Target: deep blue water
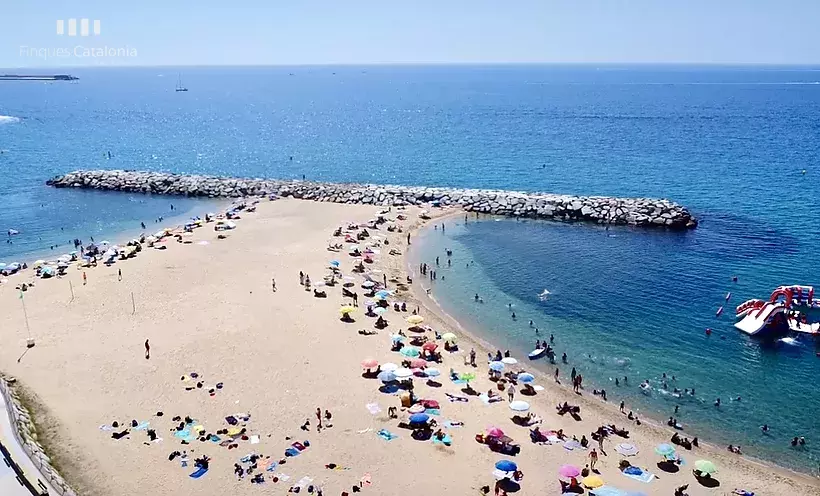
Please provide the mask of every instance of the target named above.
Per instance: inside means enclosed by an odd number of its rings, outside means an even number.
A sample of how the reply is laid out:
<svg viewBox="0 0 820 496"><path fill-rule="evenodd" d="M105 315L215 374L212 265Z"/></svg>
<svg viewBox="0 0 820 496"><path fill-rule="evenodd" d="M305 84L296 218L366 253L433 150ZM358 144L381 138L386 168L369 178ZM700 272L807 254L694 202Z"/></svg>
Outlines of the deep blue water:
<svg viewBox="0 0 820 496"><path fill-rule="evenodd" d="M635 395L637 383L666 371L677 376L680 388L695 386L701 400L682 403L680 420L715 438L742 444L746 452L805 469L816 466L820 437L814 432L820 393L813 384L820 371L813 342L792 350L751 341L731 329L731 308L744 299L767 296L776 285L820 283L813 243L820 237L820 222L815 205L819 198L820 67L489 66L361 67L77 69L78 83L0 82L0 116L0 150L0 233L12 227L21 231L12 244L0 243L0 261L13 261L76 237L108 236L168 214L171 201L182 214L207 209L199 201L49 189L42 183L52 175L79 168L120 168L262 177L462 186L588 194L662 196L687 204L703 222L695 232L675 233L508 221L452 226L444 240L435 232L421 256L431 257L447 245L455 249L454 265L436 293L446 309L462 317L479 316L485 333L515 349L529 349L534 337L526 322L532 317L542 329L550 329L589 381L603 383L626 367L633 389L606 386L613 400L625 396L645 411L671 412L672 401ZM806 435L810 452L795 452L786 446L792 435ZM735 293L722 320L713 318L727 291ZM761 438L756 426L766 422L774 427L771 437ZM505 304L516 304L519 322L511 322ZM473 309L476 286L485 297L485 305ZM178 72L190 92L174 93ZM536 297L545 287L555 294L543 304ZM711 405L716 396L724 398L725 407L716 412ZM711 339L702 334L707 326L716 329ZM741 394L741 405L725 401Z"/></svg>

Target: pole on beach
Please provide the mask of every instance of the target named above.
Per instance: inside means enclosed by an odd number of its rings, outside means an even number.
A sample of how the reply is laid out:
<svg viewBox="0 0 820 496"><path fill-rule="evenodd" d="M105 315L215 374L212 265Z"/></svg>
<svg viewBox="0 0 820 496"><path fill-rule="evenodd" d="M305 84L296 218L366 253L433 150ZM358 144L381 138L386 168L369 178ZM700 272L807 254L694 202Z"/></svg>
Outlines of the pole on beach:
<svg viewBox="0 0 820 496"><path fill-rule="evenodd" d="M70 302L73 302L75 298L74 292L73 289L73 285L71 281L69 281L71 296Z"/></svg>
<svg viewBox="0 0 820 496"><path fill-rule="evenodd" d="M131 292L132 306L132 315L134 315L136 311L135 306L135 301L134 294L135 293Z"/></svg>

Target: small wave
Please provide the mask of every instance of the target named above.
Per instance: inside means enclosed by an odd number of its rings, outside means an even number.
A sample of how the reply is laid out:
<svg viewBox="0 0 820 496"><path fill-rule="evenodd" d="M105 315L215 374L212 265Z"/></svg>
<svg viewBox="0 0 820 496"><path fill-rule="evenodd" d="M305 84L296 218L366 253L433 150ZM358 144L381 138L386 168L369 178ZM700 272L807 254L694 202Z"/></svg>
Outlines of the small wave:
<svg viewBox="0 0 820 496"><path fill-rule="evenodd" d="M0 124L15 123L20 121L21 120L17 117L12 116L0 115Z"/></svg>
<svg viewBox="0 0 820 496"><path fill-rule="evenodd" d="M541 301L546 301L552 293L547 289L544 289L538 296Z"/></svg>

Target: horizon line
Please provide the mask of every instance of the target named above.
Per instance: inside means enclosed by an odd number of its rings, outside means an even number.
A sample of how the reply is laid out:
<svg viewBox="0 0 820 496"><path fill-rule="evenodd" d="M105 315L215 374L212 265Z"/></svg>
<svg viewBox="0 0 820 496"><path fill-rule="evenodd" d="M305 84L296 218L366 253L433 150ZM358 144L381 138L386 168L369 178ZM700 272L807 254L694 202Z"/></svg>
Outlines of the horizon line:
<svg viewBox="0 0 820 496"><path fill-rule="evenodd" d="M34 66L0 67L0 70L83 69L164 68L236 68L245 67L250 68L273 67L369 67L424 66L542 66L658 66L675 67L689 66L712 67L768 67L772 68L781 67L820 67L820 62L796 62L792 63L774 62L640 62L587 61L565 62L527 61L488 61L484 62L456 61L439 62L435 61L420 61L416 62L353 62L323 63L291 63L227 64L148 64L144 65L130 64L120 64Z"/></svg>

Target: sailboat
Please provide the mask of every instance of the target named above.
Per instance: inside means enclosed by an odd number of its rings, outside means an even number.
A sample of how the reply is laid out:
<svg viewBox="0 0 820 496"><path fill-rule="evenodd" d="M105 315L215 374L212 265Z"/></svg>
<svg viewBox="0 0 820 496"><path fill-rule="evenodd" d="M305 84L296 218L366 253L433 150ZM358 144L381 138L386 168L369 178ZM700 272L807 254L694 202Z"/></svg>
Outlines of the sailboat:
<svg viewBox="0 0 820 496"><path fill-rule="evenodd" d="M178 80L178 82L175 91L178 92L186 92L189 90L183 86L181 80L181 75L179 75Z"/></svg>

